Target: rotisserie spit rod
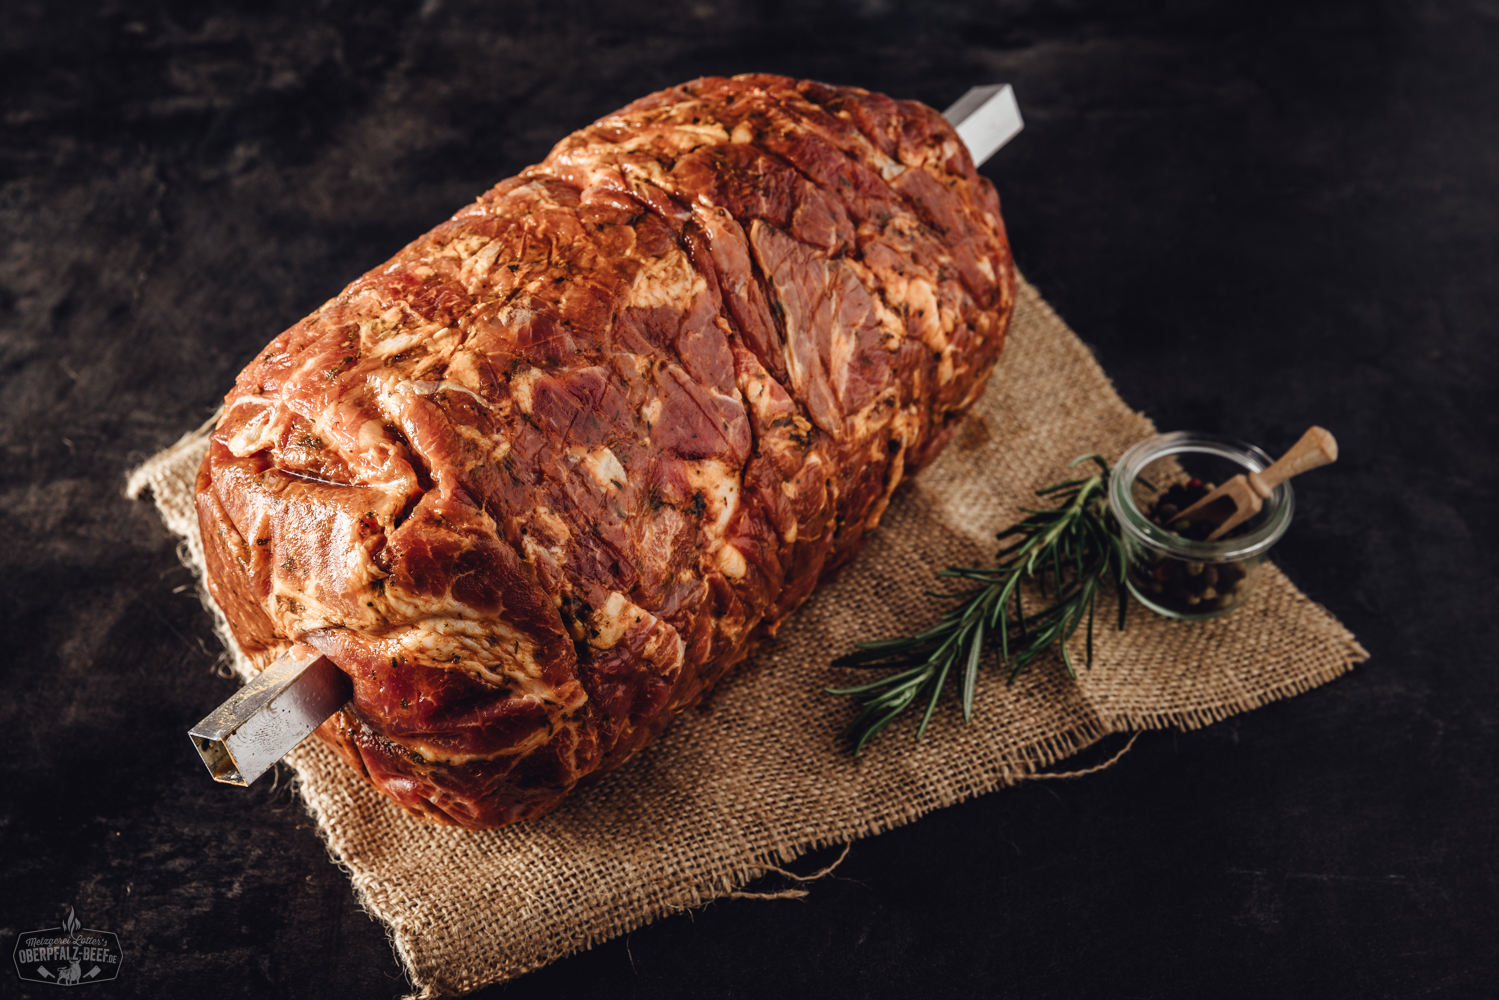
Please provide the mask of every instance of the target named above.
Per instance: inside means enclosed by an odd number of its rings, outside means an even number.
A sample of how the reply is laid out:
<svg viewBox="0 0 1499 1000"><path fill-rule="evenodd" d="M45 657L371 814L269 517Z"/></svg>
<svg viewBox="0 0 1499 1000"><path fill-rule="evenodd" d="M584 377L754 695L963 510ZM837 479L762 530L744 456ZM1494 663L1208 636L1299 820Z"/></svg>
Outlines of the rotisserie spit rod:
<svg viewBox="0 0 1499 1000"><path fill-rule="evenodd" d="M189 731L189 736L215 781L247 787L347 703L353 689L348 679L332 662L310 646L299 644L280 657ZM943 113L967 146L976 166L982 164L1023 129L1023 123L1011 86L1007 84L974 87Z"/></svg>

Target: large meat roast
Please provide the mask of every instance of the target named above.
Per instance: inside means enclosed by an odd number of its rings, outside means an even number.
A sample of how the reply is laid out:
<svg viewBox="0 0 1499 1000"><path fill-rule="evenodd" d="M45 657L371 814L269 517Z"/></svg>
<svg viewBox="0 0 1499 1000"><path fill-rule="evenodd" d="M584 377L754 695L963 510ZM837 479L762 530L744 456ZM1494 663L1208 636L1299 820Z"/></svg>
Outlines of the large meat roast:
<svg viewBox="0 0 1499 1000"><path fill-rule="evenodd" d="M563 140L543 163L503 182L275 339L236 379L197 480L197 502L212 592L243 651L262 667L296 640L316 646L353 680L353 701L318 730L370 782L415 815L481 829L536 816L556 806L579 781L619 766L704 694L857 550L899 484L937 454L983 389L1003 342L1014 300L1014 273L996 195L951 127L929 107L850 88L761 75L700 80L647 97Z"/></svg>

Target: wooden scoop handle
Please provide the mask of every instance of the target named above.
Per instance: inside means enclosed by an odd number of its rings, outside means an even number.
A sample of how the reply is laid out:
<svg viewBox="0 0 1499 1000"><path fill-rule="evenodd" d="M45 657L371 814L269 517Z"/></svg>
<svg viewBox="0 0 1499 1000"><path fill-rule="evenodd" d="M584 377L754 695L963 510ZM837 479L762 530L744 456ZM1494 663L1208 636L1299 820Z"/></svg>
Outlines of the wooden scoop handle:
<svg viewBox="0 0 1499 1000"><path fill-rule="evenodd" d="M1292 477L1336 461L1339 449L1333 435L1322 427L1312 426L1290 450L1263 472L1249 474L1247 478L1253 489L1263 498L1268 498L1275 487Z"/></svg>

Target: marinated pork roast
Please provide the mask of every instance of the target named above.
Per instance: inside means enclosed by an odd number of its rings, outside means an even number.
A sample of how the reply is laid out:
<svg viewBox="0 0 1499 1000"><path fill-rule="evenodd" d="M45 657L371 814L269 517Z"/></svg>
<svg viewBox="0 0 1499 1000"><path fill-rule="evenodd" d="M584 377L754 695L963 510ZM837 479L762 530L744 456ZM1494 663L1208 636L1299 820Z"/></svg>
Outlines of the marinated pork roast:
<svg viewBox="0 0 1499 1000"><path fill-rule="evenodd" d="M415 815L478 829L537 816L556 806L578 782L618 767L703 695L859 549L901 481L932 460L983 389L1004 341L1014 299L1014 273L997 197L950 126L930 107L849 88L758 75L703 79L649 96L563 140L543 163L503 182L275 339L236 379L196 483L210 588L243 651L262 667L298 640L322 650L353 680L353 701L317 731L376 787Z"/></svg>

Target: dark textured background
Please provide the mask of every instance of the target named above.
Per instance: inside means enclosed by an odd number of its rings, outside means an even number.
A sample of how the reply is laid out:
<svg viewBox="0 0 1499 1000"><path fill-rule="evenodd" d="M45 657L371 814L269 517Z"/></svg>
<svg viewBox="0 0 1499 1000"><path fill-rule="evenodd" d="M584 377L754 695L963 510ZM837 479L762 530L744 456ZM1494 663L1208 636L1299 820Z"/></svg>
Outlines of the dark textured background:
<svg viewBox="0 0 1499 1000"><path fill-rule="evenodd" d="M1293 580L1355 630L1374 660L1330 686L1193 734L1150 734L1109 773L994 794L856 845L842 869L801 902L725 902L666 920L484 996L1478 997L1499 995L1499 773L1494 635L1499 258L1499 12L1494 3L989 3L362 3L74 4L10 1L0 7L0 361L3 671L0 693L0 993L50 997L52 986L21 986L8 963L14 932L56 924L71 904L87 926L117 931L127 954L120 979L90 994L148 997L394 997L405 985L379 926L363 916L286 785L239 790L210 783L183 732L234 686L214 670L216 643L151 506L121 498L125 470L207 417L237 371L268 339L494 182L541 158L556 139L634 97L699 74L768 70L865 86L944 107L973 82L1012 81L1029 127L984 170L999 187L1019 265L1099 354L1126 399L1166 428L1221 430L1280 450L1312 421L1335 430L1345 457L1300 487L1298 520L1276 555Z"/></svg>

